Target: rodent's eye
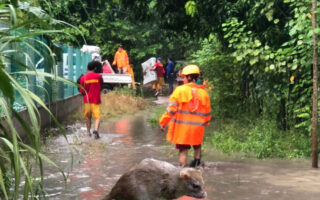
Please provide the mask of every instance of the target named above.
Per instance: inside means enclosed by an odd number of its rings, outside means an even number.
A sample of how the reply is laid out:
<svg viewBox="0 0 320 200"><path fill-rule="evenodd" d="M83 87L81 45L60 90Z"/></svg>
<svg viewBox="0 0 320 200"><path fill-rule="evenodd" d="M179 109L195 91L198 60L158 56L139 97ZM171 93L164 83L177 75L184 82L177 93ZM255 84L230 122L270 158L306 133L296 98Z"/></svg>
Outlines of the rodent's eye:
<svg viewBox="0 0 320 200"><path fill-rule="evenodd" d="M198 183L192 182L192 186L195 190L196 189L200 188L200 185Z"/></svg>

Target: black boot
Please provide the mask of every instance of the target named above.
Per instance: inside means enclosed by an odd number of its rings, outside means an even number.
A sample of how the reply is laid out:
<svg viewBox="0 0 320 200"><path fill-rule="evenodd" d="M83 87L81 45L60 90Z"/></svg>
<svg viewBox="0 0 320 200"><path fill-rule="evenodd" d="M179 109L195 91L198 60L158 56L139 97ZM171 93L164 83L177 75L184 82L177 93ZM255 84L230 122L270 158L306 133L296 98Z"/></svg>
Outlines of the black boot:
<svg viewBox="0 0 320 200"><path fill-rule="evenodd" d="M93 131L94 136L95 134L95 139L99 139L100 137L98 131L94 130L96 131Z"/></svg>
<svg viewBox="0 0 320 200"><path fill-rule="evenodd" d="M189 167L191 167L195 168L199 166L201 162L200 159L195 159L190 163Z"/></svg>

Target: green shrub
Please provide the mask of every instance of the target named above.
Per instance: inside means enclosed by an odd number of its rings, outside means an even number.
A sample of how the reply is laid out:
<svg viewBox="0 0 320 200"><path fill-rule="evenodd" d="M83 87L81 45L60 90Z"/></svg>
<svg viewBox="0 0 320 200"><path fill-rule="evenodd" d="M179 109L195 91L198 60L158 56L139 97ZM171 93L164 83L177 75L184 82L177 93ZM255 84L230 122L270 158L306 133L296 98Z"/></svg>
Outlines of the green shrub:
<svg viewBox="0 0 320 200"><path fill-rule="evenodd" d="M115 87L113 92L119 95L128 96L137 96L136 94L136 90L133 89L128 87L129 86L125 86L123 87Z"/></svg>
<svg viewBox="0 0 320 200"><path fill-rule="evenodd" d="M311 155L311 139L296 130L281 131L277 128L277 124L275 120L272 120L260 118L253 120L249 123L245 120L245 116L242 121L236 120L226 122L218 122L223 124L222 128L213 134L212 143L215 148L225 153L240 152L244 152L248 156L252 155L258 158L270 158L274 157L287 158L307 157Z"/></svg>
<svg viewBox="0 0 320 200"><path fill-rule="evenodd" d="M154 108L152 114L151 115L147 120L147 121L153 128L158 127L159 127L159 119L161 116L165 111L166 107L162 106L160 107L156 107L155 110Z"/></svg>

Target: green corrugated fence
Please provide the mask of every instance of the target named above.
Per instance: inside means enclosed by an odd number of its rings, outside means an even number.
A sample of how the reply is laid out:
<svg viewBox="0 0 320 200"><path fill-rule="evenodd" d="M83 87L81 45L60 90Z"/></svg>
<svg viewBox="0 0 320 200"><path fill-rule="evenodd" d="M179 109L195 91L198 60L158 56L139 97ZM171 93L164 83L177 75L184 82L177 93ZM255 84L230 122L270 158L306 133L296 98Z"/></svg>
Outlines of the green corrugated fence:
<svg viewBox="0 0 320 200"><path fill-rule="evenodd" d="M48 54L48 50L43 45L35 44L32 46L40 53L36 53L28 47L25 47L19 44L14 44L25 50L28 55L14 55L14 60L17 60L30 67L33 65L36 71L43 72L54 73L59 76L75 82L79 76L87 71L87 65L92 59L92 55L86 52L82 52L78 49L64 45L57 47L61 51L55 51L55 53L60 52L59 55L55 55L55 69L53 69L52 65L45 55ZM12 73L13 75L23 87L27 88L41 98L46 103L48 103L67 98L78 94L79 93L76 87L47 78L43 81L40 77L31 75L27 77L23 75L13 73L26 69L21 67L19 64L11 62L7 66L7 71ZM15 101L14 106L16 110L20 110L24 109L24 104L22 99L17 92L15 95ZM44 39L41 40L46 43Z"/></svg>

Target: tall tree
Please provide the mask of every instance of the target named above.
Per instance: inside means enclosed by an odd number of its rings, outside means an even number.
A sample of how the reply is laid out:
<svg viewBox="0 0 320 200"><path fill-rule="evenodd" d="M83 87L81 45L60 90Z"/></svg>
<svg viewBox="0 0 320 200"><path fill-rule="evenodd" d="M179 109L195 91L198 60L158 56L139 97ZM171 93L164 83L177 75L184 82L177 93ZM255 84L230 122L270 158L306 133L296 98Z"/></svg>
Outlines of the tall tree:
<svg viewBox="0 0 320 200"><path fill-rule="evenodd" d="M312 120L312 167L314 168L318 168L318 143L317 135L318 115L318 78L317 57L317 34L315 30L316 28L316 16L317 0L312 0L312 19L313 39L313 93Z"/></svg>

